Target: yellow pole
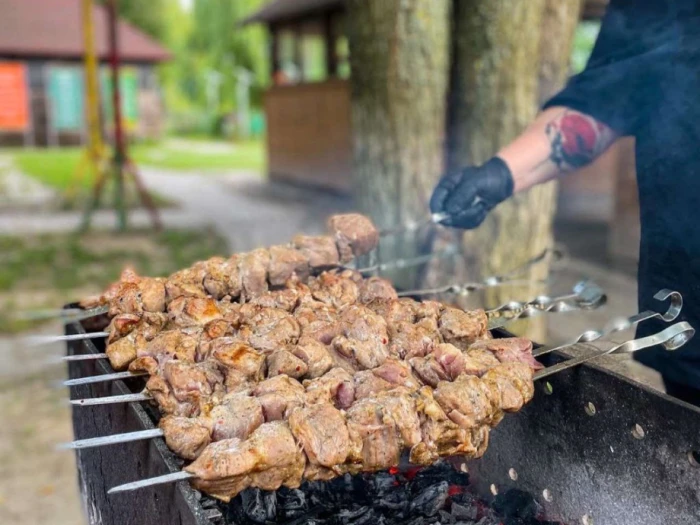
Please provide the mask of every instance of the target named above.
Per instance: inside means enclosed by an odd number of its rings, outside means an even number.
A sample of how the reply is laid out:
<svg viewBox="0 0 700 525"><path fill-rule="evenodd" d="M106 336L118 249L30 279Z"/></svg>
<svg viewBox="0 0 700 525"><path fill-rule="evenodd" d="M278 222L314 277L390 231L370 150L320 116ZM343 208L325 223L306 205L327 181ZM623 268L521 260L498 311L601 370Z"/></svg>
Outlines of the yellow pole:
<svg viewBox="0 0 700 525"><path fill-rule="evenodd" d="M82 0L82 14L85 54L84 60L86 92L86 108L88 132L88 151L93 162L99 162L102 157L104 150L101 133L99 107L98 68L94 39L93 10L93 0Z"/></svg>

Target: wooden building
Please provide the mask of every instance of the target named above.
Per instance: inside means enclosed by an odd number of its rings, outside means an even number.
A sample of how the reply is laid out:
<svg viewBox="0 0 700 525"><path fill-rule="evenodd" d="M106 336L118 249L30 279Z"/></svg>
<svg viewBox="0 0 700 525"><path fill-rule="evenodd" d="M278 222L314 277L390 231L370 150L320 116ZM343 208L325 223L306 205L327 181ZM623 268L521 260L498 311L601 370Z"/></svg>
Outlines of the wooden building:
<svg viewBox="0 0 700 525"><path fill-rule="evenodd" d="M351 189L351 166L352 158L348 47L343 28L345 0L273 0L247 19L244 23L262 23L269 27L272 83L265 96L265 112L267 120L268 172L270 179L307 184L344 192ZM638 223L633 155L633 149L628 139L614 146L594 164L562 180L559 198L559 219L577 221L603 221L610 225L610 254L615 257L635 259L638 242ZM587 0L582 15L585 20L601 19L605 11L607 0Z"/></svg>
<svg viewBox="0 0 700 525"><path fill-rule="evenodd" d="M0 0L0 145L63 145L80 143L85 137L83 60L84 52L81 7L81 0ZM142 32L121 19L118 23L119 48L122 67L123 110L127 127L132 136L156 138L161 132L163 113L154 66L170 57L166 50ZM111 79L107 68L108 50L107 14L103 6L96 1L93 8L93 18L96 50L101 64L100 75L103 115L111 112L111 103L107 95L111 89Z"/></svg>

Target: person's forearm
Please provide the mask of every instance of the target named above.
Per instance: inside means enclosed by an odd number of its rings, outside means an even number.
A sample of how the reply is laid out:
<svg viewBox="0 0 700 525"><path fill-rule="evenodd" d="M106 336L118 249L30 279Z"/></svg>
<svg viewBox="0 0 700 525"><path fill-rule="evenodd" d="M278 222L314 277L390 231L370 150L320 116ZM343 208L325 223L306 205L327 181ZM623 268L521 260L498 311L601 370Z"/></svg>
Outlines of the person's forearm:
<svg viewBox="0 0 700 525"><path fill-rule="evenodd" d="M587 115L564 107L553 107L544 111L526 131L510 144L498 152L497 156L504 160L512 172L514 183L514 192L522 191L531 187L587 165L600 155L616 140L617 136L609 127Z"/></svg>

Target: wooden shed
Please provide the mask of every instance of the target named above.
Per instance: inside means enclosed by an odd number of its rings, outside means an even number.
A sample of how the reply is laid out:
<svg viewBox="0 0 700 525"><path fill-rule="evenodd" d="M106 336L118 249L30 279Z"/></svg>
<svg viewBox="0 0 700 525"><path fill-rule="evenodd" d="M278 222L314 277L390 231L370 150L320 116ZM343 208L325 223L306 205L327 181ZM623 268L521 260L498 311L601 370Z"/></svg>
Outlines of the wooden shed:
<svg viewBox="0 0 700 525"><path fill-rule="evenodd" d="M74 144L81 141L84 135L84 110L83 65L84 49L81 10L81 0L0 0L0 145L53 145ZM120 55L123 66L124 115L132 134L153 138L159 134L163 118L156 73L153 66L170 58L169 52L147 35L121 19L118 24ZM100 62L104 64L101 79L104 89L110 82L107 72L108 45L107 16L103 6L96 2L92 12L96 47ZM108 111L108 97L103 97L103 110Z"/></svg>

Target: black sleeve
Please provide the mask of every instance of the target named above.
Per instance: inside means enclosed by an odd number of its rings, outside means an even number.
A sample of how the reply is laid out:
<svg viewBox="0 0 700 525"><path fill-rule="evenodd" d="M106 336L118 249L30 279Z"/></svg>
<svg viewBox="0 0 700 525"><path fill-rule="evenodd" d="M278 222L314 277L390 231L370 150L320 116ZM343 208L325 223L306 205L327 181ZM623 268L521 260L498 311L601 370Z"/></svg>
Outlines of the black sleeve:
<svg viewBox="0 0 700 525"><path fill-rule="evenodd" d="M648 0L647 4L633 0L612 0L602 23L600 32L591 56L584 71L570 79L565 88L546 103L543 107L564 106L589 115L608 126L620 135L634 135L644 116L644 109L653 103L655 87L658 83L654 81L659 69L659 61L668 50L665 41L668 32L655 30L662 28L661 19L666 18L655 7L659 6L658 0Z"/></svg>

